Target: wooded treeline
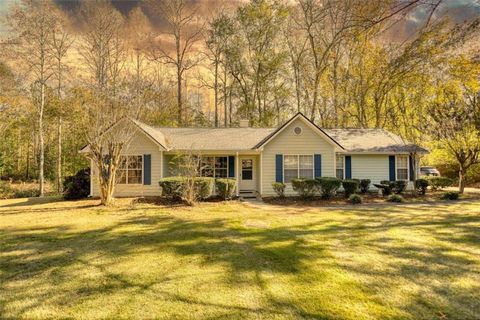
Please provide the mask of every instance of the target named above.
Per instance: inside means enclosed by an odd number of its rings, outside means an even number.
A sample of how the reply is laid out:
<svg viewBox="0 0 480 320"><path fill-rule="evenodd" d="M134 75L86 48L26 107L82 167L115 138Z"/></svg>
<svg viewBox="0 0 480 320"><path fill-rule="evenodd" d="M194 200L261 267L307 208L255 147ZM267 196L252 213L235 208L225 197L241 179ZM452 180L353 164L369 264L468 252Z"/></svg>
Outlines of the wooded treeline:
<svg viewBox="0 0 480 320"><path fill-rule="evenodd" d="M250 119L253 126L277 126L299 110L322 127L386 128L413 142L444 151L462 171L478 163L480 150L479 57L472 44L478 41L478 20L455 24L437 15L441 0L426 4L422 1L304 0L291 1L252 0L236 8L219 8L209 16L201 15L187 0L145 1L125 17L107 1L85 1L72 16L59 9L53 2L24 0L11 7L3 22L10 31L0 42L0 177L24 180L44 178L56 182L59 190L63 177L89 165L85 158L77 152L110 124L109 120L130 116L154 125L235 127L242 118ZM396 39L391 33L392 28L421 7L427 14L416 32L407 39ZM161 19L160 28L154 21Z"/></svg>

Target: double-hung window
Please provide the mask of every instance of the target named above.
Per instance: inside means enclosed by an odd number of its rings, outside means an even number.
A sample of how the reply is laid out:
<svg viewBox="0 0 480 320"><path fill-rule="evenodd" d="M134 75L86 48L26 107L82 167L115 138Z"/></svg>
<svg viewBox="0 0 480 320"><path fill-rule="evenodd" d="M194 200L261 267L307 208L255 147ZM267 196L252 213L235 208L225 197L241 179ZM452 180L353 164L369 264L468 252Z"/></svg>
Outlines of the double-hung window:
<svg viewBox="0 0 480 320"><path fill-rule="evenodd" d="M397 155L396 158L396 180L408 180L408 156L406 155Z"/></svg>
<svg viewBox="0 0 480 320"><path fill-rule="evenodd" d="M143 156L139 155L130 155L128 156L120 156L120 163L117 171L116 178L117 184L142 184L143 168Z"/></svg>
<svg viewBox="0 0 480 320"><path fill-rule="evenodd" d="M224 178L228 177L228 157L201 157L201 176L205 177Z"/></svg>
<svg viewBox="0 0 480 320"><path fill-rule="evenodd" d="M308 179L312 179L314 174L313 169L314 169L313 160L313 155L284 155L284 182L287 183L291 182L294 179L301 178Z"/></svg>
<svg viewBox="0 0 480 320"><path fill-rule="evenodd" d="M345 157L340 155L339 154L336 158L336 177L339 179L343 180L345 175L345 160L344 162Z"/></svg>

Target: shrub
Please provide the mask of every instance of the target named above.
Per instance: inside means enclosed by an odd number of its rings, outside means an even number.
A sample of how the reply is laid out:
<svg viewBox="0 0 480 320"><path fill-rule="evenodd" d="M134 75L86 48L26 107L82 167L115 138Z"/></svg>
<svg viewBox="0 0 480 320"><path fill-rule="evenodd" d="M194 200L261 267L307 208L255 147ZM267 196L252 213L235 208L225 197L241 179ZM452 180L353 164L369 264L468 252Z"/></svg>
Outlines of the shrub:
<svg viewBox="0 0 480 320"><path fill-rule="evenodd" d="M213 178L205 177L197 177L199 178L195 178L195 189L197 193L199 199L206 199L210 197L212 195L214 186L214 180Z"/></svg>
<svg viewBox="0 0 480 320"><path fill-rule="evenodd" d="M442 177L430 176L425 178L428 180L430 187L431 185L432 190L436 190L445 188L450 186L453 184L453 180L449 178L445 177Z"/></svg>
<svg viewBox="0 0 480 320"><path fill-rule="evenodd" d="M90 195L90 169L86 168L78 171L75 175L66 177L63 183L63 188L64 190L63 195L64 199L69 200L73 200L85 198Z"/></svg>
<svg viewBox="0 0 480 320"><path fill-rule="evenodd" d="M351 195L357 192L359 185L359 181L357 180L343 180L342 183L343 189L344 187L345 197L349 198L348 197Z"/></svg>
<svg viewBox="0 0 480 320"><path fill-rule="evenodd" d="M363 200L361 196L357 194L351 194L348 199L348 201L352 204L361 204Z"/></svg>
<svg viewBox="0 0 480 320"><path fill-rule="evenodd" d="M397 194L392 194L394 195L390 195L387 199L388 202L399 203L400 203L404 202L404 198L401 195Z"/></svg>
<svg viewBox="0 0 480 320"><path fill-rule="evenodd" d="M425 195L427 189L429 185L429 181L426 179L424 179L420 178L415 181L415 189L419 194L424 195Z"/></svg>
<svg viewBox="0 0 480 320"><path fill-rule="evenodd" d="M339 179L335 177L321 177L316 179L319 188L323 199L328 199L332 197L340 187L342 183L343 182Z"/></svg>
<svg viewBox="0 0 480 320"><path fill-rule="evenodd" d="M309 198L313 197L318 190L318 184L316 180L312 179L294 179L291 181L293 190L298 193L300 197L305 198Z"/></svg>
<svg viewBox="0 0 480 320"><path fill-rule="evenodd" d="M159 184L162 190L162 195L168 198L173 199L181 199L183 195L185 179L182 177L166 177L168 178L164 178L160 179Z"/></svg>
<svg viewBox="0 0 480 320"><path fill-rule="evenodd" d="M359 188L360 186L360 191L362 194L366 194L369 190L370 184L371 184L371 180L369 179L362 179L361 178Z"/></svg>
<svg viewBox="0 0 480 320"><path fill-rule="evenodd" d="M401 180L397 180L392 183L392 191L396 194L401 194L405 191L408 184L408 181Z"/></svg>
<svg viewBox="0 0 480 320"><path fill-rule="evenodd" d="M449 192L445 192L441 197L441 199L446 200L458 200L459 198L459 192L455 191L447 191Z"/></svg>
<svg viewBox="0 0 480 320"><path fill-rule="evenodd" d="M285 183L277 182L273 182L272 185L273 189L277 195L281 198L284 198L285 196L285 191L286 185Z"/></svg>
<svg viewBox="0 0 480 320"><path fill-rule="evenodd" d="M218 179L215 181L217 192L217 193L223 200L231 199L235 196L236 186L236 180L234 179Z"/></svg>
<svg viewBox="0 0 480 320"><path fill-rule="evenodd" d="M382 190L382 194L383 196L387 196L391 195L393 187L393 182L386 180L382 180L384 181L380 181L380 184L374 184L374 186Z"/></svg>

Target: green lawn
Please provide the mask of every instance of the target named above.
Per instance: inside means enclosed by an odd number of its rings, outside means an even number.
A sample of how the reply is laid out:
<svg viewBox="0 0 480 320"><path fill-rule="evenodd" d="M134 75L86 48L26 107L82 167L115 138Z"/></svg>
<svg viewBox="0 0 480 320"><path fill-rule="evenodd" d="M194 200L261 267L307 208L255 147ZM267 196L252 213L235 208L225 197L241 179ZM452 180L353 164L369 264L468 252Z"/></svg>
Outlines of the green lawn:
<svg viewBox="0 0 480 320"><path fill-rule="evenodd" d="M54 202L22 200L0 200L0 317L33 319L70 318L86 319L111 318L271 319L319 318L324 319L480 319L480 202L466 202L419 205L356 207L333 209L264 206L259 207L238 203L206 203L194 208L177 207L171 208L144 204L130 205L126 199L117 208L107 209L97 206L98 201Z"/></svg>

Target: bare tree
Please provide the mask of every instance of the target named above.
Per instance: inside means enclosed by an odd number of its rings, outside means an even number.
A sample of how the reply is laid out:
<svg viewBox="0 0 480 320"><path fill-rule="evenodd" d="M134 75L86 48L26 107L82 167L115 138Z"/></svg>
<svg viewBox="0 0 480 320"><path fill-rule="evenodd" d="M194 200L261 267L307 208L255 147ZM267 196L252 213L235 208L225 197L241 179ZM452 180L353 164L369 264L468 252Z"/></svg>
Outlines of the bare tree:
<svg viewBox="0 0 480 320"><path fill-rule="evenodd" d="M150 6L157 15L161 16L166 20L168 27L167 35L174 41L174 50L169 50L161 40L163 35L159 35L158 43L152 47L152 58L157 61L172 65L176 68L177 90L177 100L178 116L177 123L182 126L184 115L183 93L182 89L184 77L186 72L198 64L199 60L194 54L194 45L200 38L203 29L203 25L199 24L197 20L196 10L189 10L186 0L176 0L156 1L149 1Z"/></svg>
<svg viewBox="0 0 480 320"><path fill-rule="evenodd" d="M67 32L67 21L65 17L58 12L56 23L52 30L52 34L51 49L54 62L54 74L56 82L56 93L59 110L58 109L57 122L57 173L56 177L57 189L58 193L62 191L62 144L63 140L62 135L63 117L65 111L63 107L64 81L64 74L68 68L65 61L69 50L73 42L71 35Z"/></svg>
<svg viewBox="0 0 480 320"><path fill-rule="evenodd" d="M40 197L44 196L45 190L44 186L45 182L44 171L45 154L44 131L44 117L46 105L46 96L47 84L54 73L53 68L53 57L51 49L52 35L55 24L54 5L49 1L43 1L39 2L30 0L25 0L16 5L12 6L8 15L8 23L16 37L18 44L15 48L17 57L31 78L33 83L31 87L33 101L36 107L37 112L39 151L39 193Z"/></svg>

